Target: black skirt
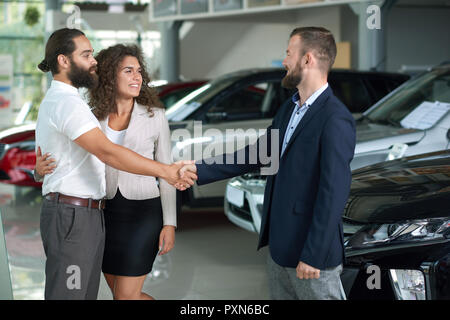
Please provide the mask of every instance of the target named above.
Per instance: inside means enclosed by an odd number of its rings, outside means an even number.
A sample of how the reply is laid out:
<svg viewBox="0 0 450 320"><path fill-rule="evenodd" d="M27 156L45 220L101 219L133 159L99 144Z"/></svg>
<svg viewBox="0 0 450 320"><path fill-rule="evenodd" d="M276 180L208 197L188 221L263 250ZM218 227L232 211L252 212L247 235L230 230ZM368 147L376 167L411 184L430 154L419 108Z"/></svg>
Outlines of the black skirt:
<svg viewBox="0 0 450 320"><path fill-rule="evenodd" d="M159 238L163 223L162 207L160 197L151 199L141 200L129 200L123 197L118 188L116 196L112 199L106 201L106 205L104 211L106 236L102 270L105 273L124 276L141 276L150 273L155 259L159 249Z"/></svg>

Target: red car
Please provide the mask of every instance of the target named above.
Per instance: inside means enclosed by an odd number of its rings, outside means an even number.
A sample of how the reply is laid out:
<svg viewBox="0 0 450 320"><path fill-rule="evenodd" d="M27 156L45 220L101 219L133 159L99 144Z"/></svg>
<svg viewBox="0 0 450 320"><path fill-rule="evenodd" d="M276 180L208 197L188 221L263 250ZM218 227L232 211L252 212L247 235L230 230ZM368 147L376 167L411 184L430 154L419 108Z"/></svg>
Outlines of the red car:
<svg viewBox="0 0 450 320"><path fill-rule="evenodd" d="M34 169L36 160L35 151L35 124L28 124L14 127L0 131L0 182L20 186L24 186L41 187L41 183L34 181L32 170ZM164 84L155 88L159 91L159 96L166 108L207 82L203 80Z"/></svg>
<svg viewBox="0 0 450 320"><path fill-rule="evenodd" d="M35 153L35 124L30 124L13 127L0 132L0 182L1 182L23 186L39 186L42 184L34 182L32 171L34 168L36 160Z"/></svg>
<svg viewBox="0 0 450 320"><path fill-rule="evenodd" d="M0 94L0 108L8 108L10 104L10 100L8 100L2 96Z"/></svg>

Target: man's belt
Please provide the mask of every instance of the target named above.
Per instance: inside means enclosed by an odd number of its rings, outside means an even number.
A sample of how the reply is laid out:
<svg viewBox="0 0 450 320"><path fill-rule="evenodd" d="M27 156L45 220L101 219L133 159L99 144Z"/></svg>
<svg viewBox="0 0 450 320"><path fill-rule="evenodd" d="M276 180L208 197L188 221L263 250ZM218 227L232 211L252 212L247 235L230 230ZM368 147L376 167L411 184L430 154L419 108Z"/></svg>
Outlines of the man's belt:
<svg viewBox="0 0 450 320"><path fill-rule="evenodd" d="M63 203L68 204L84 207L89 207L95 209L104 209L105 207L105 199L96 200L92 199L81 198L72 196L65 195L60 193L47 193L49 194L45 195L45 199L52 201L55 201L59 203Z"/></svg>

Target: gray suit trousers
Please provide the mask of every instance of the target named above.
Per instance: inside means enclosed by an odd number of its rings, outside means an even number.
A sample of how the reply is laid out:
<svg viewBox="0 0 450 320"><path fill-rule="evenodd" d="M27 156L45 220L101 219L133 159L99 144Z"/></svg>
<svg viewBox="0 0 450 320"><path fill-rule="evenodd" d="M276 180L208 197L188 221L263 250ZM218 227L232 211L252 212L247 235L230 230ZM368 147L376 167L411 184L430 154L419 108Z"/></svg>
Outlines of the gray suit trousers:
<svg viewBox="0 0 450 320"><path fill-rule="evenodd" d="M283 267L274 262L269 251L267 259L267 267L269 282L270 297L274 300L345 300L346 298L340 278L342 270L342 265L332 268L320 271L320 275L319 279L301 279L297 278L296 268Z"/></svg>
<svg viewBox="0 0 450 320"><path fill-rule="evenodd" d="M40 224L40 229L45 253L47 258L45 268L46 281L45 286L45 300L93 300L97 299L100 280L105 238L104 216L102 210L54 202L44 199L41 211Z"/></svg>

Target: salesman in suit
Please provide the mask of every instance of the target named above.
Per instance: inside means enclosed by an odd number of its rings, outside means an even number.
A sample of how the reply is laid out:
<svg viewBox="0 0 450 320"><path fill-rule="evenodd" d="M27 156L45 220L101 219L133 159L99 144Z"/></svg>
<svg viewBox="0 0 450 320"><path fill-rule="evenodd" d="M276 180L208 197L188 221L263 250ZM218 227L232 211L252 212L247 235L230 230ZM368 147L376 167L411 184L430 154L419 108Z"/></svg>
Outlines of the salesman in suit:
<svg viewBox="0 0 450 320"><path fill-rule="evenodd" d="M334 95L327 82L327 77L336 57L336 46L333 35L328 30L318 27L303 27L292 31L283 64L287 71L282 83L284 87L298 89L293 98L282 105L265 135L260 138L257 143L231 155L222 155L215 164L209 158L197 164L198 184L204 184L254 171L262 166L261 159L255 164L226 164L230 156L236 158L238 152L244 151L247 160L265 143L269 153L274 151L274 146L270 145L272 130L279 130L279 168L276 174L268 176L265 192L261 229L258 249L269 244L268 269L270 294L273 299L345 299L340 278L344 256L342 221L341 216L349 193L351 181L350 163L354 155L355 141L355 126L353 117L345 106Z"/></svg>

